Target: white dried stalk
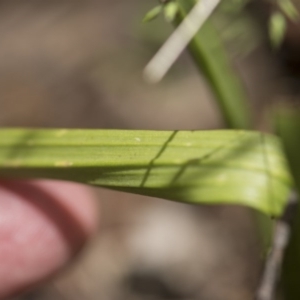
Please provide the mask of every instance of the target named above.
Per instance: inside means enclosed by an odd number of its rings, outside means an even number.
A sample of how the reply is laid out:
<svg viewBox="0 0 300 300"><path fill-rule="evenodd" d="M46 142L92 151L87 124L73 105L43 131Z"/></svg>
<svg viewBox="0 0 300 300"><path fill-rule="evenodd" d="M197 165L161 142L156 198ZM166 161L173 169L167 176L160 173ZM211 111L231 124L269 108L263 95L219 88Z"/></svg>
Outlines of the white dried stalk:
<svg viewBox="0 0 300 300"><path fill-rule="evenodd" d="M156 54L148 64L144 71L144 76L147 81L153 83L159 82L164 76L198 31L219 4L221 0L199 0L187 16L176 29L173 33L167 40Z"/></svg>

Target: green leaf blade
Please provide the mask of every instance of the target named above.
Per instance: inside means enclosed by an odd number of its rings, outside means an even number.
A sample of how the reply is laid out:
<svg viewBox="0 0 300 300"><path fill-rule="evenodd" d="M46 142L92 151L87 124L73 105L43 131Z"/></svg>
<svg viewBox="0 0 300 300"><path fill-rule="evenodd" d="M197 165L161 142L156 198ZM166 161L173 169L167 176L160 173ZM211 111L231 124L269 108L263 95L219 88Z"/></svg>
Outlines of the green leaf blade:
<svg viewBox="0 0 300 300"><path fill-rule="evenodd" d="M161 5L157 5L148 12L147 12L142 21L144 23L150 22L151 21L155 19L159 16L163 9L163 6Z"/></svg>
<svg viewBox="0 0 300 300"><path fill-rule="evenodd" d="M3 129L0 132L0 173L1 177L47 178L68 180L135 193L190 203L207 204L237 204L251 207L271 215L280 215L292 183L281 149L280 143L275 137L253 132L220 130L216 131L135 131L113 130L49 130Z"/></svg>

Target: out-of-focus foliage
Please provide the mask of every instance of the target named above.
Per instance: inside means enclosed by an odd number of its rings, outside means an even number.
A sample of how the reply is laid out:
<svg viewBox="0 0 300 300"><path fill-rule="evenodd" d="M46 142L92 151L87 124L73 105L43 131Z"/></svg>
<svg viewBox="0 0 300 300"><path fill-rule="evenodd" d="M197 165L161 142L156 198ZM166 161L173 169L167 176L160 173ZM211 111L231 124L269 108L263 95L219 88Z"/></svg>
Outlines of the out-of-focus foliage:
<svg viewBox="0 0 300 300"><path fill-rule="evenodd" d="M286 30L286 26L287 26L285 17L282 13L278 12L276 12L271 15L269 22L269 35L272 46L276 48L280 46L284 38Z"/></svg>
<svg viewBox="0 0 300 300"><path fill-rule="evenodd" d="M250 0L223 0L221 3L221 8L224 12L231 13L238 13L242 11L247 3L249 3Z"/></svg>
<svg viewBox="0 0 300 300"><path fill-rule="evenodd" d="M287 17L294 21L298 21L297 20L299 16L299 13L296 7L291 0L277 0L278 7L282 10Z"/></svg>
<svg viewBox="0 0 300 300"><path fill-rule="evenodd" d="M286 33L287 27L287 19L288 19L293 22L297 22L298 20L299 14L297 9L294 5L290 0L277 0L277 9L271 14L269 22L269 36L271 45L275 48L279 47L282 43L284 39Z"/></svg>
<svg viewBox="0 0 300 300"><path fill-rule="evenodd" d="M143 19L143 22L149 22L157 18L160 14L163 8L163 5L158 5L154 7L154 8L147 12Z"/></svg>
<svg viewBox="0 0 300 300"><path fill-rule="evenodd" d="M149 22L155 19L156 19L162 12L164 16L166 20L166 21L170 22L170 23L174 21L178 12L179 7L178 6L177 2L173 1L166 1L168 2L164 2L156 6L146 13L146 14L143 19L143 22Z"/></svg>
<svg viewBox="0 0 300 300"><path fill-rule="evenodd" d="M176 2L170 1L172 2L167 2L164 6L164 15L166 20L171 23L172 22L174 21L178 12L179 8Z"/></svg>
<svg viewBox="0 0 300 300"><path fill-rule="evenodd" d="M253 49L257 47L261 39L261 34L256 25L256 24L251 15L246 9L247 4L252 0L223 0L217 10L213 15L213 19L219 31L221 36L224 41L228 46L230 50L229 53L232 57L236 56L241 57L245 56L250 53Z"/></svg>
<svg viewBox="0 0 300 300"><path fill-rule="evenodd" d="M230 49L232 54L239 55L245 55L253 50L259 43L261 39L261 33L253 17L247 10L247 5L257 0L223 0L218 10L215 15L215 21L219 26L222 37L230 44L236 45ZM274 48L278 48L281 44L285 36L287 19L293 22L298 21L299 13L296 7L291 0L278 0L274 1L266 0L262 0L262 3L267 3L270 11L266 12L267 22L269 24L268 29L269 39L270 43Z"/></svg>
<svg viewBox="0 0 300 300"><path fill-rule="evenodd" d="M214 93L222 114L226 127L240 129L245 129L250 128L251 118L247 104L245 92L239 79L236 75L231 65L218 33L211 21L208 20L190 42L189 47L190 52L198 68L204 75L210 87ZM176 0L161 4L173 13L170 13L172 18L176 16L173 23L177 26L186 18L196 1L192 0ZM172 4L171 9L167 7Z"/></svg>

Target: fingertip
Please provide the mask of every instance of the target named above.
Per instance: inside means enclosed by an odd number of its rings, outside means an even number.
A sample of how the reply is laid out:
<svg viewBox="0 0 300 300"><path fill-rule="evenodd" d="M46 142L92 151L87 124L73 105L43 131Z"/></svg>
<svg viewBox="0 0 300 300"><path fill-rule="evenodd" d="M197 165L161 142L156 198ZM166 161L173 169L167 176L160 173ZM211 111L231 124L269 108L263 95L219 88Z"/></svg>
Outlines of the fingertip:
<svg viewBox="0 0 300 300"><path fill-rule="evenodd" d="M66 182L42 180L36 181L0 181L0 299L4 299L40 282L54 274L72 259L97 230L98 211L93 194L89 188L82 185Z"/></svg>

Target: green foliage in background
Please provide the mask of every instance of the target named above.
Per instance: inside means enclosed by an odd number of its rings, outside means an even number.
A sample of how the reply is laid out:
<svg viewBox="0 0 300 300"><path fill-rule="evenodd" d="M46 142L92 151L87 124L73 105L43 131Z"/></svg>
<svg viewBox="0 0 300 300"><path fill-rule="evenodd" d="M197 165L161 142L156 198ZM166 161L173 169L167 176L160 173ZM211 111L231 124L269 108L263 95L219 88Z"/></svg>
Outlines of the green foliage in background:
<svg viewBox="0 0 300 300"><path fill-rule="evenodd" d="M269 34L271 43L273 47L277 48L281 45L285 35L286 30L286 26L287 26L285 17L282 13L278 12L276 12L271 15L269 22Z"/></svg>
<svg viewBox="0 0 300 300"><path fill-rule="evenodd" d="M245 92L241 82L230 62L225 48L217 31L209 19L192 40L189 46L190 53L198 69L204 76L214 94L227 128L247 129L251 129L251 118ZM171 20L175 26L179 25L193 7L196 1L194 0L172 0L160 4L167 20ZM152 15L152 10L146 15L146 19L150 19L148 14Z"/></svg>

